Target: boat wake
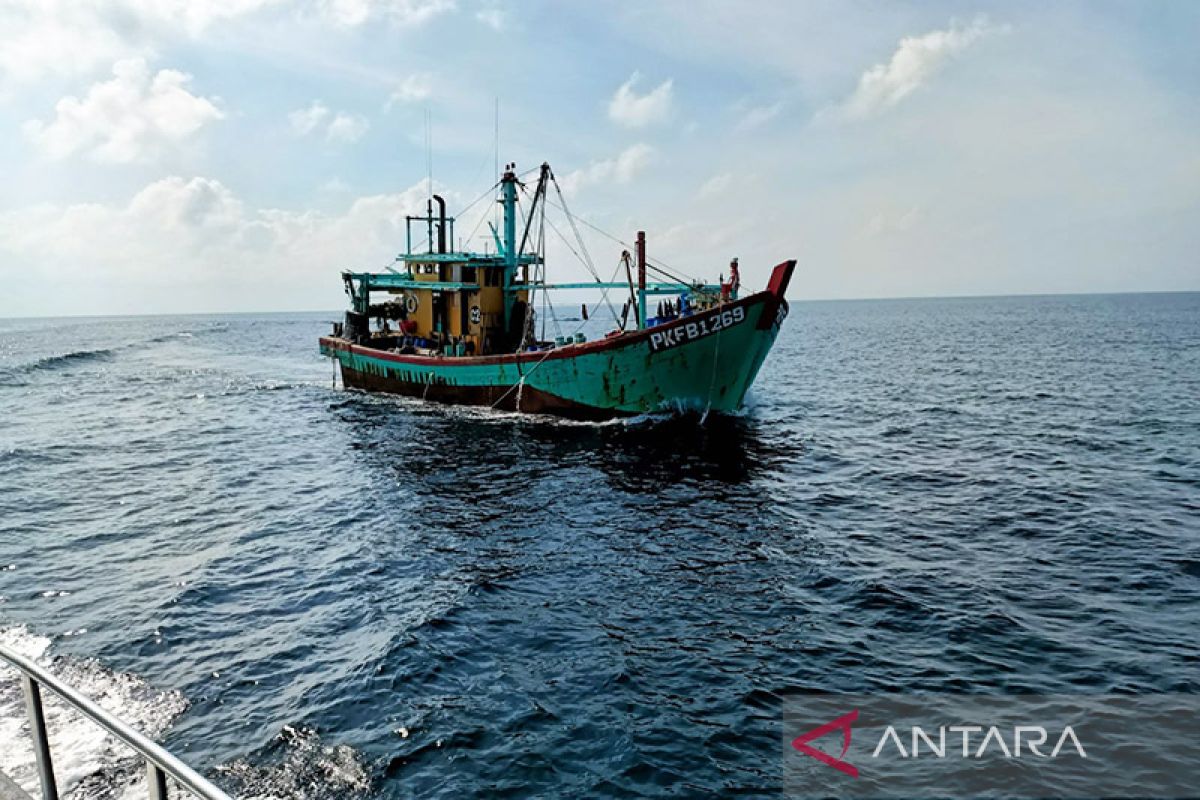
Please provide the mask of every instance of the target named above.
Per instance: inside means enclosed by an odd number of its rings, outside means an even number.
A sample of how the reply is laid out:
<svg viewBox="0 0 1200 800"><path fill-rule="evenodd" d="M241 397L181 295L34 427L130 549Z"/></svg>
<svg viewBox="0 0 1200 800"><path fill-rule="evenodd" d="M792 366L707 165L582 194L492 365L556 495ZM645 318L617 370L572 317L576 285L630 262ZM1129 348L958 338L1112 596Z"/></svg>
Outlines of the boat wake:
<svg viewBox="0 0 1200 800"><path fill-rule="evenodd" d="M352 389L338 389L333 392L345 398L330 405L332 409L349 406L376 407L393 407L423 416L434 416L474 423L493 424L509 427L516 424L528 427L571 428L642 428L691 422L700 426L715 420L738 420L748 416L747 410L704 413L702 409L680 403L672 404L659 410L626 417L615 417L603 420L576 419L554 415L512 411L472 405L458 405L430 402L408 396L365 392Z"/></svg>
<svg viewBox="0 0 1200 800"><path fill-rule="evenodd" d="M30 632L25 626L0 628L0 644L42 664L103 707L154 739L160 737L187 708L187 700L177 691L159 692L138 676L113 670L96 660L51 655L51 639ZM62 797L77 800L125 797L143 783L143 764L116 739L47 692L42 693L52 749L52 757ZM32 795L38 795L38 779L17 670L0 664L0 739L5 745L0 751L0 769Z"/></svg>
<svg viewBox="0 0 1200 800"><path fill-rule="evenodd" d="M371 776L361 756L349 746L324 744L314 730L286 726L263 757L273 762L263 767L244 758L216 768L218 783L240 800L328 800L360 796L370 788ZM60 796L66 800L132 800L146 797L144 764L121 743L46 691L43 700ZM53 641L21 625L0 627L0 645L34 660L152 739L160 740L187 708L188 700L178 691L158 691L137 675L115 671L96 660L52 654ZM40 796L35 761L27 725L24 701L17 670L0 664L0 769L33 796Z"/></svg>

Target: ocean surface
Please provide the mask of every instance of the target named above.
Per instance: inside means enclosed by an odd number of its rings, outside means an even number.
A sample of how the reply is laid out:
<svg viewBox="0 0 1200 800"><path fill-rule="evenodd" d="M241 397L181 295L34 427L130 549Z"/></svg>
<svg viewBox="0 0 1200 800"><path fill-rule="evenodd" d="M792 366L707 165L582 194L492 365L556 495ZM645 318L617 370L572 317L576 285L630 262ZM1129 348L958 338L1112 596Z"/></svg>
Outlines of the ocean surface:
<svg viewBox="0 0 1200 800"><path fill-rule="evenodd" d="M781 783L781 697L788 692L1200 692L1200 294L796 303L742 415L706 419L662 417L586 425L344 392L315 345L336 313L0 321L0 641L45 662L241 798L778 796ZM52 708L52 742L71 798L133 797L142 768L96 730ZM0 670L0 768L33 788L33 771L13 672Z"/></svg>

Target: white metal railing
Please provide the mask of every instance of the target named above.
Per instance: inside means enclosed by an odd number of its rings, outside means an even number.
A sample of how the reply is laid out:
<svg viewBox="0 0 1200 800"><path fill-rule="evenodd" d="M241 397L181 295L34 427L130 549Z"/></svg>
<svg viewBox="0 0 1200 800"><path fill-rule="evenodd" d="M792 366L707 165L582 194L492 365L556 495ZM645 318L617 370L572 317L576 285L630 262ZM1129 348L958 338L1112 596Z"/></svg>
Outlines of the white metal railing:
<svg viewBox="0 0 1200 800"><path fill-rule="evenodd" d="M232 800L229 796L166 750L31 660L0 645L0 660L14 667L20 674L43 800L58 800L59 796L53 768L42 701L42 687L48 689L68 704L131 748L145 761L147 772L148 796L151 800L167 800L167 782L169 777L193 796L206 800Z"/></svg>

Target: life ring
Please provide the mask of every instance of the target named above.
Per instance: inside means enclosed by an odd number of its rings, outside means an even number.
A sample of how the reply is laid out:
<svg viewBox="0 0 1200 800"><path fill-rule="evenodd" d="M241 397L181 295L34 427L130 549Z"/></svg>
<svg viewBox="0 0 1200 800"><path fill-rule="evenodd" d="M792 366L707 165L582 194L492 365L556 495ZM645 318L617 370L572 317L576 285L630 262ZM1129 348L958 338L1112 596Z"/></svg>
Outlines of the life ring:
<svg viewBox="0 0 1200 800"><path fill-rule="evenodd" d="M411 314L416 312L419 305L419 301L415 293L407 293L404 302L407 312Z"/></svg>

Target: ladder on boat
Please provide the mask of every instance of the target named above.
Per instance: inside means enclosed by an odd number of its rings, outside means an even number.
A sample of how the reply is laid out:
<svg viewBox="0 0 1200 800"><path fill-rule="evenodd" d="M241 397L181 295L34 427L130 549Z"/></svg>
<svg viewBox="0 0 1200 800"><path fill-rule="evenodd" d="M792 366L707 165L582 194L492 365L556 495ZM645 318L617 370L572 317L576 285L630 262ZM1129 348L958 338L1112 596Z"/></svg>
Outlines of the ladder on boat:
<svg viewBox="0 0 1200 800"><path fill-rule="evenodd" d="M204 800L232 800L229 796L166 750L31 660L0 645L0 660L18 670L23 691L41 791L41 800L60 800L52 763L41 691L47 689L92 722L105 730L137 753L145 762L149 800L168 800L168 778L192 796ZM11 779L0 772L0 800L34 800Z"/></svg>

